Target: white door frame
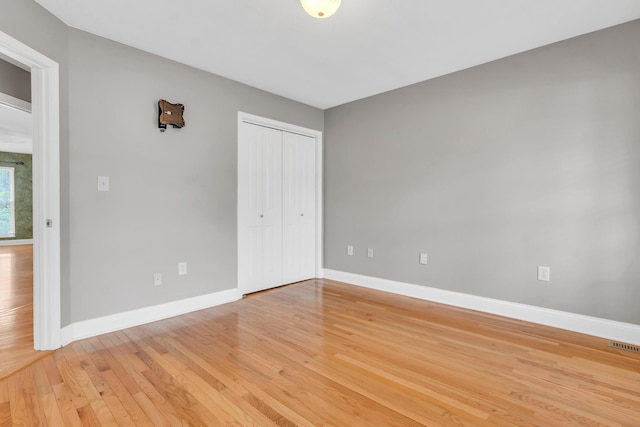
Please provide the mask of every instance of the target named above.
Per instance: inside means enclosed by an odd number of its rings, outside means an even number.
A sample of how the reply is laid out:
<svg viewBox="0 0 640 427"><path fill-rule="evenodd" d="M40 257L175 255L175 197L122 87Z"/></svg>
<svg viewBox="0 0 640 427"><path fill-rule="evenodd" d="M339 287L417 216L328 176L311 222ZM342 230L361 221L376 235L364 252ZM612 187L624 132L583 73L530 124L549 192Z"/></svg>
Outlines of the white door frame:
<svg viewBox="0 0 640 427"><path fill-rule="evenodd" d="M57 63L0 30L0 53L29 68L31 72L33 136L33 230L34 234L33 277L34 349L39 350L49 350L59 348L61 343L60 270L60 193L59 144L59 68ZM52 226L47 226L48 221Z"/></svg>
<svg viewBox="0 0 640 427"><path fill-rule="evenodd" d="M241 135L240 128L243 123L249 123L312 137L316 139L316 213L316 235L315 278L323 278L323 175L323 135L321 131L311 129L278 121L239 111L238 114L238 139ZM237 205L237 215L238 227L237 236L240 236L239 209L239 199ZM239 166L240 159L238 155L237 165ZM244 289L239 289L242 294ZM241 256L238 252L237 257ZM238 166L238 172L241 172Z"/></svg>

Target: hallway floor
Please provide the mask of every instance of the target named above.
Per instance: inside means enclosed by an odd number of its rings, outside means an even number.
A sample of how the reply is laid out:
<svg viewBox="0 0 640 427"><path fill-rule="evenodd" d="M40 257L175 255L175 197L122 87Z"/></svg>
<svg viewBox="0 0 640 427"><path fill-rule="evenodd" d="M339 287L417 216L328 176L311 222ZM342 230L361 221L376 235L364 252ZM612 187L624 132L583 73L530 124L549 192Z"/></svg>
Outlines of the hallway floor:
<svg viewBox="0 0 640 427"><path fill-rule="evenodd" d="M0 379L4 378L14 372L51 353L33 350L33 245L0 246Z"/></svg>

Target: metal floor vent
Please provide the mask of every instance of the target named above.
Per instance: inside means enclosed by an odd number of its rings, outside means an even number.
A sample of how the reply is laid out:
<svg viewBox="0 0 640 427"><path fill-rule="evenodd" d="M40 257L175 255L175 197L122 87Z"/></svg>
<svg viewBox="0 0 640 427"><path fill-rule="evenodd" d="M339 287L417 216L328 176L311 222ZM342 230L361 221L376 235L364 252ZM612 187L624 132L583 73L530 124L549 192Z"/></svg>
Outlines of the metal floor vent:
<svg viewBox="0 0 640 427"><path fill-rule="evenodd" d="M640 354L640 347L628 344L610 341L608 344L609 347L611 347L622 350L634 352Z"/></svg>

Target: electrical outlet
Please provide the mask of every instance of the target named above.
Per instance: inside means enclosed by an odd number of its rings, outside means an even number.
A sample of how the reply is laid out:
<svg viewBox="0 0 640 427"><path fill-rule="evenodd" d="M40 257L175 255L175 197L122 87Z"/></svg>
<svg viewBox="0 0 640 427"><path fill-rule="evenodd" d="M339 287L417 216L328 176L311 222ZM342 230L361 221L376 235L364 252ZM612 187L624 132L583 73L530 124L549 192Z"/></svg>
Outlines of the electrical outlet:
<svg viewBox="0 0 640 427"><path fill-rule="evenodd" d="M550 267L546 266L538 266L537 275L537 280L540 281L550 282Z"/></svg>
<svg viewBox="0 0 640 427"><path fill-rule="evenodd" d="M352 245L348 245L347 248L347 255L349 256L353 256L354 252L353 246Z"/></svg>
<svg viewBox="0 0 640 427"><path fill-rule="evenodd" d="M419 263L425 265L427 264L428 258L427 253L420 253L419 259Z"/></svg>
<svg viewBox="0 0 640 427"><path fill-rule="evenodd" d="M187 275L187 262L181 262L179 263L178 264L178 275Z"/></svg>
<svg viewBox="0 0 640 427"><path fill-rule="evenodd" d="M367 252L367 256L370 258L373 258L374 256L374 252L373 248L368 248Z"/></svg>
<svg viewBox="0 0 640 427"><path fill-rule="evenodd" d="M160 286L162 283L162 277L161 273L154 273L153 280L154 282L154 286Z"/></svg>

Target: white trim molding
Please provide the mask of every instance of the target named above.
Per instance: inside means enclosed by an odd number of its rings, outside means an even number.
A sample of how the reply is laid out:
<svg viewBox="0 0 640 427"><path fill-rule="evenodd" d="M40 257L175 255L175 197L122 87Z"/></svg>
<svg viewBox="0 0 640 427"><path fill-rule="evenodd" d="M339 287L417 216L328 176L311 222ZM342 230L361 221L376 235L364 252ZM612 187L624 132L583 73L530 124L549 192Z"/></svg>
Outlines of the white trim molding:
<svg viewBox="0 0 640 427"><path fill-rule="evenodd" d="M4 93L0 92L0 104L8 106L19 110L24 112L31 113L32 108L31 107L31 103Z"/></svg>
<svg viewBox="0 0 640 427"><path fill-rule="evenodd" d="M67 326L61 330L62 345L66 345L74 341L116 331L176 316L239 300L242 296L237 288L166 303L115 314L77 322Z"/></svg>
<svg viewBox="0 0 640 427"><path fill-rule="evenodd" d="M16 239L12 240L0 240L0 247L3 246L11 246L24 245L33 244L33 239Z"/></svg>
<svg viewBox="0 0 640 427"><path fill-rule="evenodd" d="M36 350L52 350L60 347L61 322L60 291L60 199L59 146L59 64L0 30L0 53L23 66L31 71L33 138L33 185L34 199L33 208L34 254L33 258L34 280L33 312L34 316L34 346Z"/></svg>
<svg viewBox="0 0 640 427"><path fill-rule="evenodd" d="M551 309L466 294L418 285L327 269L324 269L324 278L368 288L473 310L530 322L635 345L640 345L640 325L631 324Z"/></svg>

